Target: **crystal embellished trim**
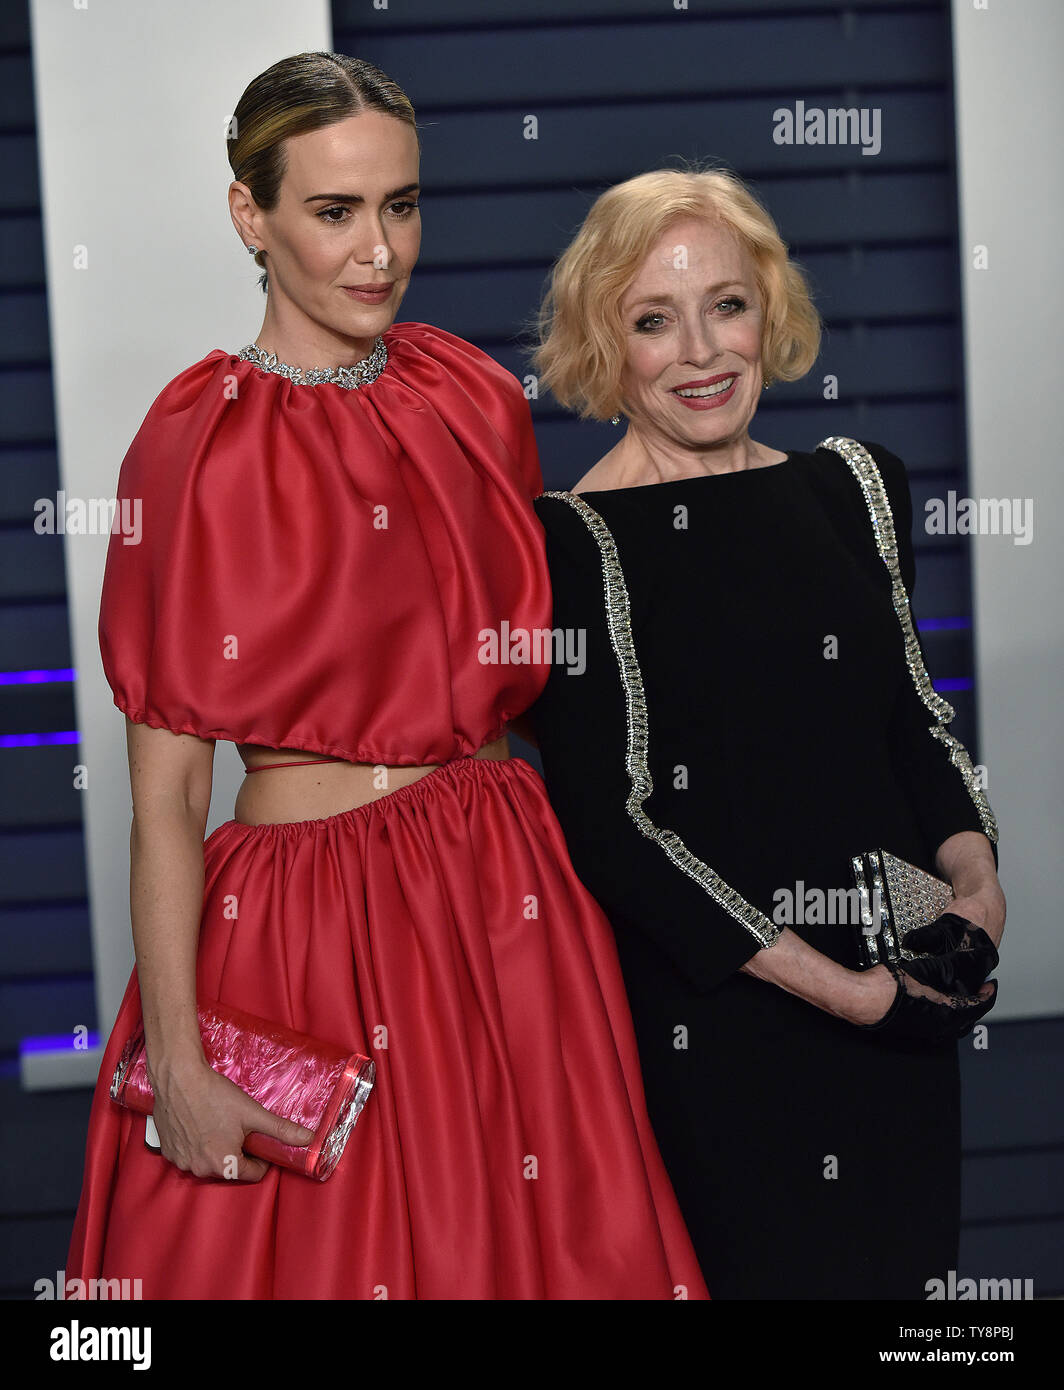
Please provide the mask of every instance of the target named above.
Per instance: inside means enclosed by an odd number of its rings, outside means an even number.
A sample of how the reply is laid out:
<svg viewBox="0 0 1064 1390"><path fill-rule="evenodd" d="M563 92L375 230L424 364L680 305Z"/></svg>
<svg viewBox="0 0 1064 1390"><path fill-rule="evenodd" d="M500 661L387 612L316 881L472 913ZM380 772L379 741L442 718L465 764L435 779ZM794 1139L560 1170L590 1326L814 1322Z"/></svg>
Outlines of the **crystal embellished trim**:
<svg viewBox="0 0 1064 1390"><path fill-rule="evenodd" d="M377 379L387 365L388 357L387 348L382 337L377 336L373 349L367 357L349 367L318 368L305 371L279 361L276 355L268 353L254 344L245 345L237 355L239 359L249 361L263 370L284 376L295 384L314 386L325 384L334 384L346 389L357 389Z"/></svg>
<svg viewBox="0 0 1064 1390"><path fill-rule="evenodd" d="M348 1140L375 1083L375 1063L363 1059L358 1072L357 1081L352 1093L342 1108L336 1123L324 1142L322 1150L320 1175L323 1180L332 1173L341 1157Z"/></svg>
<svg viewBox="0 0 1064 1390"><path fill-rule="evenodd" d="M626 702L627 730L626 768L632 786L625 805L629 816L644 836L658 844L674 864L697 883L714 901L740 923L765 947L773 945L783 929L722 880L712 869L690 851L675 832L656 826L642 808L654 789L648 762L648 720L644 688L632 638L629 596L613 535L600 515L581 498L565 491L548 491L541 495L562 500L574 509L587 526L599 548L603 576L605 604L610 640L617 659Z"/></svg>
<svg viewBox="0 0 1064 1390"><path fill-rule="evenodd" d="M920 954L907 949L903 941L910 931L930 923L949 910L955 895L949 883L882 849L875 849L850 857L853 875L860 896L862 928L861 937L862 954L867 966L889 961L917 959ZM879 922L874 919L868 881L870 877L879 908Z"/></svg>
<svg viewBox="0 0 1064 1390"><path fill-rule="evenodd" d="M978 813L984 832L992 843L998 842L998 827L985 793L979 786L969 754L961 742L950 734L947 727L955 717L955 709L934 690L923 662L920 646L912 620L908 594L901 576L893 518L882 477L871 454L855 440L842 437L831 437L822 441L818 447L832 450L843 458L861 486L871 519L877 547L891 577L893 604L902 629L907 664L918 695L937 722L928 729L929 734L947 747L951 764L957 769Z"/></svg>

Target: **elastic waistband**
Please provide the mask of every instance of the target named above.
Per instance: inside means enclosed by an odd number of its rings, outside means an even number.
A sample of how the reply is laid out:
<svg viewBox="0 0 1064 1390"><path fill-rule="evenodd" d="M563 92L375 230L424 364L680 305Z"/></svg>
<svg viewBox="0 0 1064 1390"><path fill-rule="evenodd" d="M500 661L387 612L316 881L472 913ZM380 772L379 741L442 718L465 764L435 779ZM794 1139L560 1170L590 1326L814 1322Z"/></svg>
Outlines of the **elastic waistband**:
<svg viewBox="0 0 1064 1390"><path fill-rule="evenodd" d="M359 819L385 814L394 807L431 796L443 784L472 779L499 781L516 776L536 775L535 770L521 758L495 759L478 758L475 754L469 754L440 765L416 780L363 804L328 816L283 822L269 822L252 826L231 818L219 826L207 840L224 831L249 836L289 835L318 832L345 824L354 824Z"/></svg>

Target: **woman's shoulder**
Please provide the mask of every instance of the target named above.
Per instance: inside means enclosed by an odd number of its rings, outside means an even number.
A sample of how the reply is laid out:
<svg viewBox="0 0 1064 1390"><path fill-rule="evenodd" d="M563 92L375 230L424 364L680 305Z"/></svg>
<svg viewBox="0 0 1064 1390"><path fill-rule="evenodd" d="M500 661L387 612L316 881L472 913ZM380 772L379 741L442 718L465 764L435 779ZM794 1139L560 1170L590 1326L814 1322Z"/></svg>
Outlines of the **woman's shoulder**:
<svg viewBox="0 0 1064 1390"><path fill-rule="evenodd" d="M673 525L672 501L643 505L630 506L630 494L651 493L656 489L633 489L583 493L548 489L534 500L534 508L544 529L546 557L556 594L563 588L601 607L604 580L631 580L640 592L654 575L660 560L658 538L665 527ZM619 508L612 505L616 499L624 497ZM653 525L655 516L662 524Z"/></svg>
<svg viewBox="0 0 1064 1390"><path fill-rule="evenodd" d="M237 354L215 347L197 361L182 369L163 386L156 397L156 404L161 403L172 406L179 406L186 402L214 379L224 374L225 369L234 365L242 365Z"/></svg>
<svg viewBox="0 0 1064 1390"><path fill-rule="evenodd" d="M556 584L563 576L570 579L576 576L592 577L601 584L602 564L602 544L605 539L604 528L597 525L601 519L595 511L583 503L580 495L564 490L547 490L534 499L533 506L544 530L547 562Z"/></svg>
<svg viewBox="0 0 1064 1390"><path fill-rule="evenodd" d="M213 383L223 377L227 367L238 361L236 355L216 347L199 360L184 368L166 382L161 388L148 408L146 418L159 414L178 414L192 406Z"/></svg>
<svg viewBox="0 0 1064 1390"><path fill-rule="evenodd" d="M814 484L840 498L859 501L864 507L865 501L862 495L868 478L866 469L861 468L861 455L831 447L826 439L812 452L803 456L807 471ZM901 458L880 443L864 439L849 440L836 436L830 438L858 444L872 459L892 510L904 516L911 514L911 495L907 469Z"/></svg>
<svg viewBox="0 0 1064 1390"><path fill-rule="evenodd" d="M466 437L470 429L476 429L485 444L493 431L512 461L529 499L543 488L530 407L523 385L516 376L484 350L457 335L430 324L413 321L394 324L384 335L389 354L389 365L379 380L381 391L376 400L382 409L386 409L392 383L404 387L403 395L392 403L401 406L415 395L430 408L445 418L457 437Z"/></svg>
<svg viewBox="0 0 1064 1390"><path fill-rule="evenodd" d="M148 477L163 477L169 474L174 464L188 459L200 443L208 439L216 427L218 416L238 394L238 380L233 368L245 366L234 354L216 348L172 377L160 390L148 408L126 454L122 470L126 485L131 484L134 472L146 482Z"/></svg>
<svg viewBox="0 0 1064 1390"><path fill-rule="evenodd" d="M902 459L880 443L864 439L849 439L844 436L833 436L828 438L857 444L870 455L884 481L892 481L906 476L906 470ZM806 462L823 471L844 475L852 470L844 456L825 439L813 450L800 456Z"/></svg>
<svg viewBox="0 0 1064 1390"><path fill-rule="evenodd" d="M525 402L524 389L518 378L488 353L471 342L438 326L418 321L395 322L383 335L390 352L394 349L405 367L416 365L420 357L444 366L450 373L473 382L482 389L485 384L493 384L508 395L519 395Z"/></svg>
<svg viewBox="0 0 1064 1390"><path fill-rule="evenodd" d="M153 443L173 443L175 448L187 448L187 436L183 427L198 429L238 394L238 370L248 367L236 355L216 347L196 362L177 373L160 390L146 412L139 433L153 432Z"/></svg>

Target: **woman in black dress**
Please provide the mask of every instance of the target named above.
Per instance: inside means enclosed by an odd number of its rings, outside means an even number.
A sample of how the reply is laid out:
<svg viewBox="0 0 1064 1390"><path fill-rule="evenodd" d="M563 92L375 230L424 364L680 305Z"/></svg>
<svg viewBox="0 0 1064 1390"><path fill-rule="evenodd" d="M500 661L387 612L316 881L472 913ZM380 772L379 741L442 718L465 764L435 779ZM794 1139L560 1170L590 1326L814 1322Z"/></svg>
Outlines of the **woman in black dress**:
<svg viewBox="0 0 1064 1390"><path fill-rule="evenodd" d="M964 747L947 731L954 710L931 689L906 603L914 581L909 488L903 464L882 447L835 439L835 447L782 453L750 440L749 427L765 383L803 376L817 356L820 327L802 279L766 211L731 174L655 171L604 193L557 266L543 316L540 381L587 417L627 416L627 432L572 490L539 498L554 591L554 628L587 632L583 674L558 664L531 715L549 791L578 874L606 909L614 927L634 1017L652 1121L713 1298L926 1298L926 1283L957 1267L960 1151L958 1041L992 1005L997 985L981 983L995 963L1006 910L997 875L997 825ZM877 847L951 881L956 897L925 962L862 970L853 920L827 921L851 882L850 856Z"/></svg>

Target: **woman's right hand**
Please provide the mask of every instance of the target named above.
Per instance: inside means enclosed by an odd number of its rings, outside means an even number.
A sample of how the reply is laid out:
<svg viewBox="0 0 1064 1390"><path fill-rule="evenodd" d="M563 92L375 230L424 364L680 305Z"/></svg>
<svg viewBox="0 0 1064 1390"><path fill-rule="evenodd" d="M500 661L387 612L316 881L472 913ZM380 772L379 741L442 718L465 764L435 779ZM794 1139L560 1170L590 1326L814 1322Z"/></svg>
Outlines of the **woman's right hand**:
<svg viewBox="0 0 1064 1390"><path fill-rule="evenodd" d="M246 1182L259 1182L270 1165L265 1161L242 1152L245 1136L252 1131L269 1135L288 1145L304 1147L315 1137L313 1131L266 1109L231 1081L211 1068L205 1059L176 1068L161 1067L159 1076L151 1076L155 1099L153 1118L159 1135L162 1155L182 1170L200 1177L223 1177Z"/></svg>
<svg viewBox="0 0 1064 1390"><path fill-rule="evenodd" d="M774 942L758 951L741 967L743 972L792 993L820 1009L859 1028L881 1030L884 1036L940 1042L965 1036L983 1014L993 1006L997 989L996 982L985 983L976 995L943 994L894 965L878 965L866 971L851 969L813 948L789 927L783 927Z"/></svg>
<svg viewBox="0 0 1064 1390"><path fill-rule="evenodd" d="M852 1005L847 1014L849 1021L862 1028L884 1031L893 1035L931 1041L946 1041L966 1036L979 1018L989 1011L996 1000L997 981L986 982L974 995L943 993L915 979L903 968L879 964L866 971L856 972Z"/></svg>

